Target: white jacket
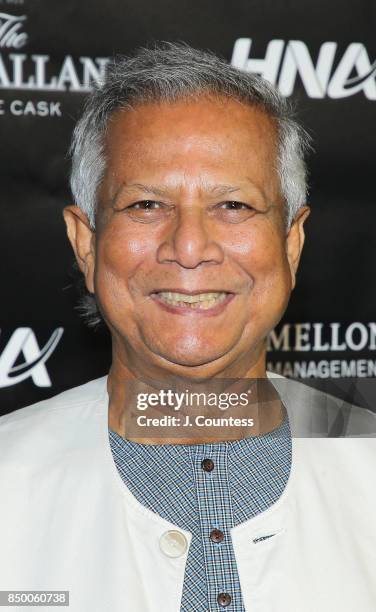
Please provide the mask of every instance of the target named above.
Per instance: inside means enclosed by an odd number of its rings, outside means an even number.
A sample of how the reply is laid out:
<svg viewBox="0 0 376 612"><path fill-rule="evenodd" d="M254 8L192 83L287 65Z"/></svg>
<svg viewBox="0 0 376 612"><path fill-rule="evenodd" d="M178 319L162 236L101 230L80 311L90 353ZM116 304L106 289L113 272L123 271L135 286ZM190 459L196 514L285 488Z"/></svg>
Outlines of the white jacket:
<svg viewBox="0 0 376 612"><path fill-rule="evenodd" d="M114 464L108 438L106 378L101 378L30 407L0 418L0 590L70 590L70 612L179 612L186 564L191 535L142 506L123 483ZM374 612L376 608L376 440L361 438L323 438L293 438L292 473L280 499L266 511L231 530L246 612ZM300 384L292 399L284 399L293 432L298 423L302 431L304 419L312 426L312 406L317 393ZM326 424L338 414L326 405L321 415ZM356 410L346 424L357 424L362 418ZM269 538L255 542L260 537L272 534ZM365 415L372 424L373 415Z"/></svg>

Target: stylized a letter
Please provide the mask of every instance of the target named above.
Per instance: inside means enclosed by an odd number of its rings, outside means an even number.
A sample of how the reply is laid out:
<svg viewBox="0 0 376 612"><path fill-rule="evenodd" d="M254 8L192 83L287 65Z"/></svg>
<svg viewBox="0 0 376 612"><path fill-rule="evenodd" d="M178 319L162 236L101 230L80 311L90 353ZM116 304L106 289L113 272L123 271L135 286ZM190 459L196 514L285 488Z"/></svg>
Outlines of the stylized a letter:
<svg viewBox="0 0 376 612"><path fill-rule="evenodd" d="M348 47L339 64L330 82L328 89L328 96L332 98L341 98L351 96L362 90L368 99L372 100L376 100L376 85L375 81L376 67L376 62L371 64L367 51L362 43L351 43ZM358 74L351 78L350 76L354 69Z"/></svg>
<svg viewBox="0 0 376 612"><path fill-rule="evenodd" d="M21 327L14 331L5 348L0 357L0 388L7 387L18 383L31 376L35 385L42 387L46 387L51 386L51 381L46 368L44 364L53 352L59 341L63 333L63 328L57 328L52 334L50 338L41 350L39 346L33 330L27 327ZM14 364L22 352L26 362L16 366Z"/></svg>

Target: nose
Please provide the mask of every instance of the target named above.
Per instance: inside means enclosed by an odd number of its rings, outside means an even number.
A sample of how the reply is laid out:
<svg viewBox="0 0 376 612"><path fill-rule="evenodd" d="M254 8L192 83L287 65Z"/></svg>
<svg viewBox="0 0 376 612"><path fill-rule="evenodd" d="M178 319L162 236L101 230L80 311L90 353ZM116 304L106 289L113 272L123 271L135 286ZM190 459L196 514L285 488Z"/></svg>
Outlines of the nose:
<svg viewBox="0 0 376 612"><path fill-rule="evenodd" d="M218 264L222 262L224 258L223 248L215 239L213 226L211 220L205 217L205 212L198 206L192 206L184 210L180 210L178 214L173 227L169 228L168 235L165 235L157 251L157 258L159 263L176 263L185 268L195 268L203 263Z"/></svg>

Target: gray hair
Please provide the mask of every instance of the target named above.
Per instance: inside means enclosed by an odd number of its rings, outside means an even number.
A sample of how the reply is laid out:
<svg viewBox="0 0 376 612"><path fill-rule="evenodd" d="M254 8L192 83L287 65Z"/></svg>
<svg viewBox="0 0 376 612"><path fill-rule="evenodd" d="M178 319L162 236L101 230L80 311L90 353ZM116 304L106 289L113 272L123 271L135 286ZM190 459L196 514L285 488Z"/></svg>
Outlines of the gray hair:
<svg viewBox="0 0 376 612"><path fill-rule="evenodd" d="M104 82L95 85L87 100L81 117L75 127L70 151L72 156L71 189L75 202L87 216L94 230L97 205L97 193L106 169L105 136L110 117L116 111L122 109L126 110L145 102L168 102L205 95L228 97L261 109L276 122L278 142L277 170L280 180L281 192L285 201L286 227L290 226L297 212L306 202L307 190L307 174L305 156L310 147L310 136L295 119L292 105L280 95L275 87L258 75L241 71L209 51L197 50L184 43L162 43L150 48L140 48L131 56L115 56L107 66ZM86 296L80 303L89 324L95 325L93 307Z"/></svg>

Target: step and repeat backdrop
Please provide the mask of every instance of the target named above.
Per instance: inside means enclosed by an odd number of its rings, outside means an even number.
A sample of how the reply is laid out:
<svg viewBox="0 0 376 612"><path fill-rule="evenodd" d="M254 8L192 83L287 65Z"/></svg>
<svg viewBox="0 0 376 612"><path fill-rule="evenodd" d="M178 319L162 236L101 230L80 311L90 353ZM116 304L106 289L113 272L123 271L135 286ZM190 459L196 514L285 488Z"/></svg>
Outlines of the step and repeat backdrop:
<svg viewBox="0 0 376 612"><path fill-rule="evenodd" d="M65 233L61 209L71 201L68 184L69 164L68 151L72 130L92 83L102 78L109 57L155 41L185 41L196 47L213 50L242 70L257 72L275 84L284 96L296 98L300 118L313 137L315 150L310 160L310 217L307 223L307 238L296 288L285 316L269 340L268 369L318 385L324 381L371 379L376 378L376 328L374 267L376 251L375 166L376 56L376 3L372 0L331 1L285 0L234 0L223 4L213 0L154 0L111 0L82 3L75 0L0 0L0 163L1 185L0 224L1 237L0 384L0 414L6 413L107 373L110 363L110 342L106 329L89 330L80 319L72 270L73 257Z"/></svg>

